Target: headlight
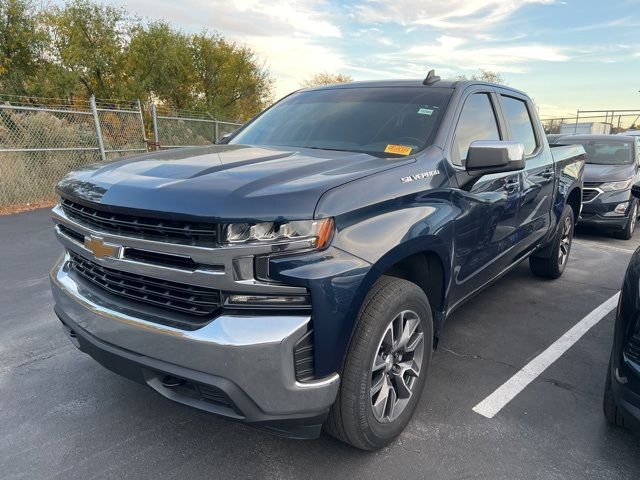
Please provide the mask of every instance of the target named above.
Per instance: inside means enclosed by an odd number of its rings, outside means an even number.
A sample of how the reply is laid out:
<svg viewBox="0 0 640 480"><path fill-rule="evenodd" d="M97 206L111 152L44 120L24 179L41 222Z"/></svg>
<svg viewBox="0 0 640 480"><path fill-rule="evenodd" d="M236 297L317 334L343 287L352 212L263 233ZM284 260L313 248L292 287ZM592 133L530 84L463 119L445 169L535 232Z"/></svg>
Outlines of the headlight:
<svg viewBox="0 0 640 480"><path fill-rule="evenodd" d="M625 190L631 187L633 183L633 178L624 181L605 183L600 185L598 188L605 192L614 191Z"/></svg>
<svg viewBox="0 0 640 480"><path fill-rule="evenodd" d="M300 240L308 240L307 244L301 247L306 248L314 248L320 250L326 248L331 240L334 229L333 218L318 220L309 220L280 223L274 222L262 222L254 224L246 223L229 224L224 227L224 242L233 244L244 243L288 243Z"/></svg>

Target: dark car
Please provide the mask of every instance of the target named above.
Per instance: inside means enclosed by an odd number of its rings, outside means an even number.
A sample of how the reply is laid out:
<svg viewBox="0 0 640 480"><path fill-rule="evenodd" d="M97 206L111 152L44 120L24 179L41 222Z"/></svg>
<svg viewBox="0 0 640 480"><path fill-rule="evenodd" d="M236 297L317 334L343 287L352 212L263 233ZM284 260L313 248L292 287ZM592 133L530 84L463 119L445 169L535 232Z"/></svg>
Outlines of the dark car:
<svg viewBox="0 0 640 480"><path fill-rule="evenodd" d="M631 194L631 186L639 179L638 172L640 157L640 138L629 136L605 135L569 135L557 138L553 144L560 145L579 144L583 145L587 155L584 177L583 204L580 225L614 231L620 238L628 239L632 237L638 215L639 202Z"/></svg>
<svg viewBox="0 0 640 480"><path fill-rule="evenodd" d="M603 404L605 417L610 423L620 426L625 426L636 429L640 429L640 268L640 249L637 249L632 257L626 273L619 301L614 332L614 341L606 381ZM633 193L634 197L640 197L640 186L633 186Z"/></svg>
<svg viewBox="0 0 640 480"><path fill-rule="evenodd" d="M486 83L440 81L432 75L424 81L367 82L303 90L284 98L216 146L171 150L84 168L65 177L57 186L61 201L53 210L56 234L66 251L51 275L57 313L73 343L110 369L151 387L172 400L300 439L318 436L322 425L333 435L359 448L374 449L386 445L407 426L425 384L432 352L451 313L488 284L527 258L534 275L558 279L568 263L574 226L580 210L585 153L581 145L549 147L531 100L518 90Z"/></svg>

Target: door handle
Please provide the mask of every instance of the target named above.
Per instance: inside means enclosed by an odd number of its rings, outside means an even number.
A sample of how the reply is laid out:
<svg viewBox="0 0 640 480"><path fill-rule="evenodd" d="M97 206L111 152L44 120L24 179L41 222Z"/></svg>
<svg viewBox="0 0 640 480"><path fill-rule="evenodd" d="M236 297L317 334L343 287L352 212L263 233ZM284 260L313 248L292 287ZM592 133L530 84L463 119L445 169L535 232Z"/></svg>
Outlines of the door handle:
<svg viewBox="0 0 640 480"><path fill-rule="evenodd" d="M553 176L553 172L552 168L548 167L541 175L543 178L548 179L552 177Z"/></svg>
<svg viewBox="0 0 640 480"><path fill-rule="evenodd" d="M514 193L519 187L519 179L517 178L509 178L511 179L507 179L503 187L506 192L509 193Z"/></svg>

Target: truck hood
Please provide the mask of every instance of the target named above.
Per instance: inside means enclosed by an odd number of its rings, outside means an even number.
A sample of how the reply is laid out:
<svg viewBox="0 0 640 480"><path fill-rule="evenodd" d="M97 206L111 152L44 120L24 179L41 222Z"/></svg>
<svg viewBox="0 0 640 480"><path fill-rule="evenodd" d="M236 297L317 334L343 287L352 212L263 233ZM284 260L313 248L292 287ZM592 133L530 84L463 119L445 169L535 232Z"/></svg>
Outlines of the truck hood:
<svg viewBox="0 0 640 480"><path fill-rule="evenodd" d="M287 220L311 218L321 195L328 190L345 183L380 171L416 161L412 159L385 159L366 154L322 150L269 148L238 145L215 145L207 147L169 150L105 164L93 165L69 174L57 186L61 194L76 200L101 204L115 211L122 209L157 212L169 217L183 216L204 217L208 219L251 220Z"/></svg>
<svg viewBox="0 0 640 480"><path fill-rule="evenodd" d="M584 177L584 183L597 183L623 181L629 179L634 175L635 168L633 164L623 165L611 165L591 164L587 163L585 166Z"/></svg>

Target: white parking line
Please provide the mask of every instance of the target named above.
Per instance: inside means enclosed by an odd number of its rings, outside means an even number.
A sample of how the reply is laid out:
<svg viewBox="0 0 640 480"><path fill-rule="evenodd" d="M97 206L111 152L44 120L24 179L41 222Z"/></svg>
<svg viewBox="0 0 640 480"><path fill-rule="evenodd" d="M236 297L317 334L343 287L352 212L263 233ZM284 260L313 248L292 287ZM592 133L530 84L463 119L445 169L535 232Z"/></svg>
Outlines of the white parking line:
<svg viewBox="0 0 640 480"><path fill-rule="evenodd" d="M577 244L583 246L595 248L607 251L611 251L616 252L616 251L628 253L634 253L635 248L626 248L618 246L609 245L605 243L601 243L593 241L585 240L581 238L574 238L574 244Z"/></svg>
<svg viewBox="0 0 640 480"><path fill-rule="evenodd" d="M500 387L472 409L476 412L488 418L492 418L529 384L541 374L605 316L616 307L619 294L618 292L586 316L545 350L532 360Z"/></svg>

